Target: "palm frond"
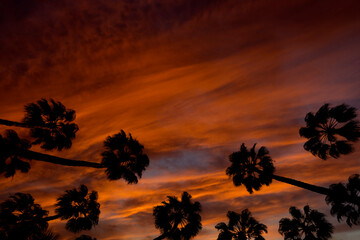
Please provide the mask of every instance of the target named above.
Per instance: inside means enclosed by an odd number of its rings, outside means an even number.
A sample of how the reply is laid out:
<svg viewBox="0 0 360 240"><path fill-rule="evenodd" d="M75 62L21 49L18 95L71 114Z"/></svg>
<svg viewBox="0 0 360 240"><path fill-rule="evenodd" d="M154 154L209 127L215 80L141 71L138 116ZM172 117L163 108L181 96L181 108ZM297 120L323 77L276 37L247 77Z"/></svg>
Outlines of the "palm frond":
<svg viewBox="0 0 360 240"><path fill-rule="evenodd" d="M295 207L290 207L289 211L293 219L286 218L282 218L279 222L279 233L284 236L284 240L318 239L325 240L330 239L333 232L333 228L332 224L327 221L324 214L312 209L307 205L306 205L303 212Z"/></svg>
<svg viewBox="0 0 360 240"><path fill-rule="evenodd" d="M267 232L267 226L258 222L255 218L253 218L251 213L248 209L244 209L240 214L232 211L228 211L227 216L229 220L228 225L222 222L216 225L215 228L219 230L220 232L218 236L218 240L232 240L230 239L236 240L241 239L248 240L263 239L263 234Z"/></svg>
<svg viewBox="0 0 360 240"><path fill-rule="evenodd" d="M249 193L253 193L254 189L256 191L260 190L263 185L269 185L272 181L272 175L275 170L273 165L273 161L269 155L269 151L265 147L261 147L257 153L255 150L256 143L249 152L244 143L240 146L240 151L232 153L229 157L230 163L231 161L231 166L227 168L226 173L229 177L231 177L235 186L239 186L244 185Z"/></svg>
<svg viewBox="0 0 360 240"><path fill-rule="evenodd" d="M142 177L142 172L148 167L149 163L149 159L147 155L143 151L143 146L137 140L132 138L130 133L128 137L125 132L121 129L120 133L107 137L104 143L105 150L102 154L102 164L106 167L105 171L107 175L109 180L117 180L123 178L128 184L137 183L138 179Z"/></svg>
<svg viewBox="0 0 360 240"><path fill-rule="evenodd" d="M330 185L329 190L330 188L330 193L326 196L326 200L327 204L331 205L331 214L337 217L338 221L342 221L345 218L346 223L350 226L355 225L360 225L360 174L354 174L349 177L347 184L339 183Z"/></svg>
<svg viewBox="0 0 360 240"><path fill-rule="evenodd" d="M20 172L27 173L30 169L30 164L26 161L24 161L23 154L25 152L30 148L30 144L26 140L20 139L16 132L13 130L7 130L4 137L0 136L0 174L4 174L6 178L14 176L17 170L22 171Z"/></svg>
<svg viewBox="0 0 360 240"><path fill-rule="evenodd" d="M29 194L21 193L17 193L10 196L8 200L5 201L0 204L0 235L7 236L8 239L31 239L40 234L48 228L48 224L45 218L48 214L48 212L42 209L40 205L35 203L33 197Z"/></svg>
<svg viewBox="0 0 360 240"><path fill-rule="evenodd" d="M325 160L329 157L337 158L342 154L348 154L353 151L352 144L360 139L360 125L358 121L354 120L356 117L356 109L343 104L331 108L329 104L325 104L318 110L317 114L309 113L305 116L306 127L301 127L299 131L299 135L308 139L304 145L304 149L311 152L313 155Z"/></svg>
<svg viewBox="0 0 360 240"><path fill-rule="evenodd" d="M199 202L191 202L191 195L184 191L180 200L177 198L172 196L168 196L166 201L162 202L162 205L157 206L153 208L153 213L155 220L155 227L159 229L163 237L162 238L183 240L190 239L197 235L202 228L200 212L201 212L201 206Z"/></svg>
<svg viewBox="0 0 360 240"><path fill-rule="evenodd" d="M94 226L98 224L100 211L100 205L97 201L98 195L96 191L92 191L89 195L88 189L85 185L81 185L78 189L67 190L66 193L59 197L56 204L56 213L64 220L68 220L66 227L69 231L76 233L82 230L90 230Z"/></svg>
<svg viewBox="0 0 360 240"><path fill-rule="evenodd" d="M78 130L78 125L73 122L76 118L75 111L70 109L66 109L62 103L50 99L50 103L46 99L42 99L35 103L31 103L25 106L25 116L23 120L24 124L31 128L31 136L35 139L33 144L40 144L40 147L47 150L51 150L56 149L60 151L63 149L69 149L72 145L72 141L75 137Z"/></svg>

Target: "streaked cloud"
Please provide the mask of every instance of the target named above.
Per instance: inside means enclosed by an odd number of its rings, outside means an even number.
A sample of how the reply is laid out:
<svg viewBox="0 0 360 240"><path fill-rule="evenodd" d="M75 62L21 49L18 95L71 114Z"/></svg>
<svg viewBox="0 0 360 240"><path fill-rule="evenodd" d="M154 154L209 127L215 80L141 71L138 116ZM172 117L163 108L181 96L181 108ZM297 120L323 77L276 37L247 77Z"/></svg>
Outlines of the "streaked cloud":
<svg viewBox="0 0 360 240"><path fill-rule="evenodd" d="M103 170L56 166L32 161L29 174L16 174L13 179L0 179L0 201L19 191L32 194L39 203L52 214L57 197L67 189L75 188L84 183L92 190L98 190L101 207L100 224L88 234L103 240L152 239L159 233L154 226L152 209L170 196L180 196L182 191L187 191L203 205L202 222L204 227L196 239L216 239L215 223L226 221L226 212L249 208L254 216L269 227L268 239L282 239L277 232L279 219L287 216L290 205L301 207L307 204L329 215L329 208L324 201L324 197L277 182L251 195L241 187L235 187L225 174L228 155L239 149L241 143L267 147L275 162L277 174L324 186L346 180L350 174L359 173L359 143L354 154L335 160L321 161L302 149L303 140L297 132L307 112L316 110L324 103L339 104L345 102L359 109L360 18L358 12L359 2L347 1L340 4L336 1L295 1L284 3L265 1L88 1L35 2L24 0L20 1L6 1L0 5L0 43L2 47L0 58L0 119L21 120L23 116L23 106L44 97L59 100L66 106L76 110L80 130L71 150L47 153L69 158L100 161L103 142L107 136L117 133L121 128L130 133L143 144L151 160L150 165L137 185L128 185L123 181L107 181ZM360 235L357 227L350 228L329 217L336 227L336 238L353 239ZM55 221L50 226L65 239L73 240L76 236L65 231L63 222ZM27 131L18 129L23 137Z"/></svg>

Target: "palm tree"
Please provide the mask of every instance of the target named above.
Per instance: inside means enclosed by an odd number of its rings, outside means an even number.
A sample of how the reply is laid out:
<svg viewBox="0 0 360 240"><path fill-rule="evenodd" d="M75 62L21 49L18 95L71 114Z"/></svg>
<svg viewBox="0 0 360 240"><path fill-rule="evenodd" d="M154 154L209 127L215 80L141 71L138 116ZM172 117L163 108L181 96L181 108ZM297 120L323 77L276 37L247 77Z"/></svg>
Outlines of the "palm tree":
<svg viewBox="0 0 360 240"><path fill-rule="evenodd" d="M128 138L125 133L122 129L121 132L111 137L110 136L104 141L105 150L102 154L103 158L102 160L102 164L106 169L106 173L109 180L115 180L123 178L129 183L138 183L138 178L142 178L142 173L146 168L149 164L149 160L147 155L143 153L143 146L137 140L132 138L130 133Z"/></svg>
<svg viewBox="0 0 360 240"><path fill-rule="evenodd" d="M359 122L354 120L356 117L356 109L343 104L330 108L329 104L325 104L317 111L316 115L310 112L305 116L306 127L300 128L299 132L300 136L310 139L304 144L304 149L311 152L313 155L325 160L327 159L329 155L332 157L337 158L342 154L350 154L353 150L351 143L359 140L360 136L360 127Z"/></svg>
<svg viewBox="0 0 360 240"><path fill-rule="evenodd" d="M27 162L22 160L22 152L26 151L30 148L30 144L25 140L20 139L16 133L16 132L12 130L8 130L4 139L0 134L0 174L4 174L6 178L14 176L17 169L24 173L28 172L30 168L30 164Z"/></svg>
<svg viewBox="0 0 360 240"><path fill-rule="evenodd" d="M343 216L346 218L346 222L349 226L356 225L360 225L360 178L359 174L355 174L350 176L347 184L339 183L330 185L330 193L326 197L326 202L331 205L331 214L337 216L338 221L342 220Z"/></svg>
<svg viewBox="0 0 360 240"><path fill-rule="evenodd" d="M153 240L167 239L172 240L188 240L192 238L197 235L202 228L200 212L201 212L201 206L199 202L192 203L191 199L191 195L184 191L180 200L175 197L168 196L167 201L163 201L161 205L154 207L153 214L155 218L155 224L156 228L160 229L161 235Z"/></svg>
<svg viewBox="0 0 360 240"><path fill-rule="evenodd" d="M252 148L249 152L244 143L240 146L240 151L232 153L229 157L230 163L231 161L231 166L226 169L226 174L231 177L235 186L239 186L244 185L249 193L253 193L253 190L259 191L262 185L269 185L273 179L302 188L321 194L327 195L329 193L329 189L313 185L299 181L290 178L279 176L274 174L275 168L273 165L273 161L269 154L269 152L263 145L256 154L255 148L256 144L254 144Z"/></svg>
<svg viewBox="0 0 360 240"><path fill-rule="evenodd" d="M88 192L88 188L84 185L82 185L77 189L67 190L65 194L59 197L56 205L57 207L55 211L57 215L45 218L49 221L60 218L63 220L68 220L66 225L66 229L72 232L76 233L82 230L90 230L94 226L98 224L100 211L100 205L97 201L98 195L96 191Z"/></svg>
<svg viewBox="0 0 360 240"><path fill-rule="evenodd" d="M240 214L232 211L228 211L227 216L230 222L227 224L223 222L216 224L215 228L220 231L217 239L220 240L265 240L262 234L267 233L267 226L258 222L255 218L252 217L251 213L248 209L244 209Z"/></svg>
<svg viewBox="0 0 360 240"><path fill-rule="evenodd" d="M113 180L124 178L129 184L138 182L138 179L142 177L142 173L149 164L149 158L143 151L143 146L137 140L132 138L131 134L127 135L123 130L119 133L107 138L104 144L105 150L102 154L102 163L98 163L79 160L72 160L58 157L29 150L30 146L27 142L19 138L15 131L11 130L7 130L5 138L0 135L0 174L5 172L5 177L10 177L14 175L17 169L23 172L28 172L30 168L29 163L23 160L34 160L68 166L99 168L104 168L107 175L108 179Z"/></svg>
<svg viewBox="0 0 360 240"><path fill-rule="evenodd" d="M325 219L325 215L322 213L312 209L307 205L304 208L304 214L300 210L295 207L290 207L289 211L293 219L286 218L282 218L279 223L279 233L284 236L284 240L317 240L325 240L330 239L333 232L334 226Z"/></svg>
<svg viewBox="0 0 360 240"><path fill-rule="evenodd" d="M268 151L265 147L261 147L257 154L255 151L256 144L255 143L249 152L244 143L240 146L240 151L232 153L229 157L229 159L232 165L226 169L226 174L232 177L234 185L237 186L244 184L246 188L249 193L253 193L253 189L257 191L260 190L261 186L265 184L268 186L272 181L272 175L276 167L273 166L271 157L268 155Z"/></svg>
<svg viewBox="0 0 360 240"><path fill-rule="evenodd" d="M59 239L59 235L52 232L52 231L48 229L42 232L38 235L33 238L32 240L57 240Z"/></svg>
<svg viewBox="0 0 360 240"><path fill-rule="evenodd" d="M30 128L31 132L31 136L36 140L31 144L40 144L41 148L48 150L58 149L60 152L63 148L68 149L72 146L72 141L75 137L78 127L73 121L75 120L75 111L70 109L66 109L64 105L60 102L57 102L50 98L50 104L46 99L42 99L35 103L31 103L25 106L25 117L22 122L17 122L0 119L0 124L10 126Z"/></svg>
<svg viewBox="0 0 360 240"><path fill-rule="evenodd" d="M40 205L35 203L33 197L29 194L17 193L9 197L9 199L0 204L0 235L1 239L32 239L37 236L43 233L47 228L48 224L45 218L48 214L48 212L42 209Z"/></svg>
<svg viewBox="0 0 360 240"><path fill-rule="evenodd" d="M56 219L68 220L66 225L66 229L75 233L84 230L90 230L93 226L98 224L100 209L99 211L100 205L97 201L98 196L96 190L89 193L87 188L85 185L81 185L79 189L67 190L65 194L58 198L56 211L57 215L53 216L48 216L48 211L42 209L40 205L34 203L34 199L30 194L18 193L12 196L7 200L0 204L0 239L15 239L38 240L42 239L55 240L58 236L47 229L49 221Z"/></svg>
<svg viewBox="0 0 360 240"><path fill-rule="evenodd" d="M328 188L314 185L289 178L280 176L274 174L275 169L271 158L268 151L265 147L261 147L257 153L255 150L255 144L249 152L243 143L240 149L240 151L232 153L229 157L231 164L231 166L227 168L226 172L232 179L235 186L240 186L244 184L249 193L253 193L253 190L259 191L262 185L269 185L273 179L285 183L305 189L320 194L325 195L327 203L333 206L332 210L333 214L337 214L340 221L342 216L347 217L347 223L360 224L360 185L359 174L349 178L349 182L345 188L342 184L332 185Z"/></svg>
<svg viewBox="0 0 360 240"><path fill-rule="evenodd" d="M96 238L92 238L91 236L85 235L81 235L81 236L76 238L75 240L96 240Z"/></svg>

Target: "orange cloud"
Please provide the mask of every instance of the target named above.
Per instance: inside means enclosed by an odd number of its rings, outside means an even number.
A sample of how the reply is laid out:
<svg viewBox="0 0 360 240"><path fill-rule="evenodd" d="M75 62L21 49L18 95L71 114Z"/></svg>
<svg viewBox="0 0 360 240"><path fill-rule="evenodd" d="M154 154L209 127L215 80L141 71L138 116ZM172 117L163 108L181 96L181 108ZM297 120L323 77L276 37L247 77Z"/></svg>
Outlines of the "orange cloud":
<svg viewBox="0 0 360 240"><path fill-rule="evenodd" d="M268 225L269 233L265 238L273 240L282 238L277 232L279 219L287 216L290 205L301 207L307 204L329 215L329 209L321 196L276 181L250 196L243 187L235 187L225 174L229 154L238 150L242 141L249 145L266 146L274 160L277 174L323 186L346 180L350 174L359 173L359 144L355 145L355 153L341 159L324 161L317 159L303 149L304 139L300 138L298 130L304 123L303 119L307 112L316 110L325 102L336 104L344 102L360 108L359 89L360 29L357 2L347 1L339 6L337 1L315 2L294 1L290 3L275 3L268 1L163 1L103 2L94 0L33 3L29 1L3 3L0 8L1 45L3 50L0 59L0 118L19 121L23 118L23 105L44 97L59 100L67 107L75 109L80 129L71 149L63 152L45 152L63 157L100 162L104 138L123 129L130 133L144 145L150 159L150 165L137 185L128 185L123 181L108 181L102 170L56 166L34 161L28 174L17 173L13 179L0 179L0 201L17 192L31 193L37 202L53 214L56 198L66 190L85 184L92 190L98 190L101 209L100 224L88 234L103 240L152 239L160 233L154 226L152 209L170 196L180 196L182 191L188 191L203 207L202 217L203 229L195 239L216 239L215 223L226 221L226 212L249 208L257 219ZM360 234L357 228L350 229L329 217L336 226L336 237L354 239ZM75 239L74 235L65 231L63 221L51 222L51 227L65 239ZM27 130L17 129L23 137L27 135ZM7 128L0 125L1 132Z"/></svg>

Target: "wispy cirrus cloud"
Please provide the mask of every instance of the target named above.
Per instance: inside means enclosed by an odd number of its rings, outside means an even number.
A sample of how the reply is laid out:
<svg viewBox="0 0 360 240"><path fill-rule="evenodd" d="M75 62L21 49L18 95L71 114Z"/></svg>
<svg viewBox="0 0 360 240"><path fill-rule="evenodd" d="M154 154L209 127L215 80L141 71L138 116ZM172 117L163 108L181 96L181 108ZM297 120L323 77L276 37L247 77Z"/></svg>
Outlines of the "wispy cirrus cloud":
<svg viewBox="0 0 360 240"><path fill-rule="evenodd" d="M98 192L101 209L100 224L88 234L101 239L152 239L159 233L153 225L152 208L169 196L180 196L182 191L187 191L203 205L202 220L204 228L196 239L217 238L215 224L226 220L226 212L250 208L254 216L269 226L268 239L280 239L277 229L280 218L287 217L290 204L300 207L309 204L329 215L329 209L321 196L274 181L271 185L251 195L241 187L236 188L225 174L228 155L239 149L240 144L267 146L275 162L278 174L324 186L347 179L350 174L359 173L359 145L354 145L357 152L337 160L320 161L302 149L303 139L299 137L298 130L307 111L315 111L324 103L340 104L344 102L359 108L359 32L358 2L349 1L339 4L335 1L294 1L290 3L274 3L270 1L95 1L32 2L34 1L4 1L0 6L0 44L3 48L0 57L0 118L22 120L24 105L42 98L55 98L76 111L80 130L72 148L68 151L48 153L65 157L100 162L104 139L122 129L129 132L144 145L151 162L138 185L128 185L122 181L108 181L102 170L56 166L32 161L29 174L16 174L13 179L0 179L1 201L16 192L29 192L46 209L53 213L56 198L66 190L84 183ZM357 228L348 229L331 218L336 226L336 235L344 239L359 235ZM65 231L63 222L51 222L51 227L65 239L74 239L74 235ZM28 133L21 130L22 137Z"/></svg>

